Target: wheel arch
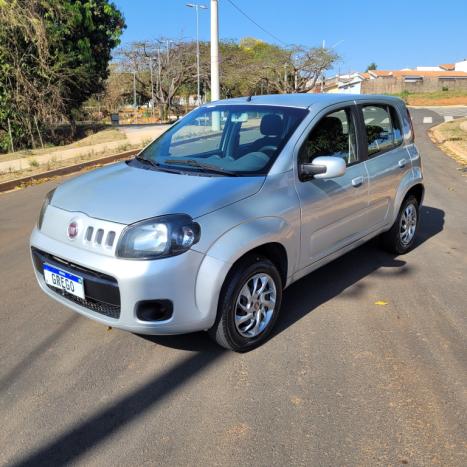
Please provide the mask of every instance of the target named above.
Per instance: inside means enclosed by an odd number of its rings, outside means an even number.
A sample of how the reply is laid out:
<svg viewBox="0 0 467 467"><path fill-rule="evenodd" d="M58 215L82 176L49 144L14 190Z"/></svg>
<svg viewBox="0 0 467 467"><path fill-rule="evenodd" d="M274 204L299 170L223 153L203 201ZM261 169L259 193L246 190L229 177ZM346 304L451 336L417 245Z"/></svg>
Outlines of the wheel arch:
<svg viewBox="0 0 467 467"><path fill-rule="evenodd" d="M419 206L421 206L423 202L425 191L424 185L422 183L418 183L414 185L406 192L406 193L402 201L403 203L408 196L413 195L417 199Z"/></svg>
<svg viewBox="0 0 467 467"><path fill-rule="evenodd" d="M419 206L423 203L425 189L423 183L417 180L415 183L407 177L401 184L395 198L392 208L391 217L390 216L391 221L388 229L391 227L397 218L399 212L402 205L406 198L410 195L414 195L417 199Z"/></svg>
<svg viewBox="0 0 467 467"><path fill-rule="evenodd" d="M288 278L292 271L297 252L298 244L294 228L283 219L274 217L256 219L253 223L240 224L220 237L208 250L198 272L195 293L197 307L209 322L213 324L217 315L218 300L224 285L237 265L252 255L269 259L277 268L284 288L287 284Z"/></svg>
<svg viewBox="0 0 467 467"><path fill-rule="evenodd" d="M253 259L256 255L257 258L263 257L271 261L277 269L281 278L283 287L287 284L288 264L288 260L286 248L280 242L269 242L257 246L246 252L235 261L232 265L223 283L225 283L234 269L240 264L247 261L251 256Z"/></svg>

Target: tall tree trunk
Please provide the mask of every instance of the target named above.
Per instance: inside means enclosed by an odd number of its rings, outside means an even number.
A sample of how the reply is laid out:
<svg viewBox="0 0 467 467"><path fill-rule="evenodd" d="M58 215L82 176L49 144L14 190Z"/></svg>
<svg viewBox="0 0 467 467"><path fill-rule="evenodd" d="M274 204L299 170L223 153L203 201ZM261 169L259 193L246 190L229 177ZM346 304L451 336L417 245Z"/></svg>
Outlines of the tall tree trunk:
<svg viewBox="0 0 467 467"><path fill-rule="evenodd" d="M74 140L76 136L77 132L77 127L75 119L73 117L69 117L69 121L71 133L71 139Z"/></svg>
<svg viewBox="0 0 467 467"><path fill-rule="evenodd" d="M32 125L30 120L28 117L27 121L27 125L28 131L30 135L32 149L35 149L36 143L35 145L35 140L34 138Z"/></svg>

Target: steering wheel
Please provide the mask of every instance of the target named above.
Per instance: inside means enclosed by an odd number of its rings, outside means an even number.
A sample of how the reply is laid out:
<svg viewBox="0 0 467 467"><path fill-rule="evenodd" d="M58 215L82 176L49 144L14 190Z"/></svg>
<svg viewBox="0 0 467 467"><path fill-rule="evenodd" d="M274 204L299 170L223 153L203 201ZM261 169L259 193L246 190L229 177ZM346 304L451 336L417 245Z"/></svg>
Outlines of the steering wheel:
<svg viewBox="0 0 467 467"><path fill-rule="evenodd" d="M277 149L277 146L271 145L266 145L262 147L257 151L267 154L270 157L272 157L274 153Z"/></svg>

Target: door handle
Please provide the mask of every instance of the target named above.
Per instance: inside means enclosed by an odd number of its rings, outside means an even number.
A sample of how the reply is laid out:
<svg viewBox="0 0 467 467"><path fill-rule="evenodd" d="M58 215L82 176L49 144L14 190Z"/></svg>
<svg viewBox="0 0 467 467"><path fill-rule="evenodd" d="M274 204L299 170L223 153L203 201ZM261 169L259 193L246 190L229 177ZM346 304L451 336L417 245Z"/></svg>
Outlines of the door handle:
<svg viewBox="0 0 467 467"><path fill-rule="evenodd" d="M358 187L362 185L364 180L362 176L361 176L354 178L351 182L353 187Z"/></svg>
<svg viewBox="0 0 467 467"><path fill-rule="evenodd" d="M407 161L404 157L404 159L399 160L398 165L400 168L404 168L406 166L407 162Z"/></svg>

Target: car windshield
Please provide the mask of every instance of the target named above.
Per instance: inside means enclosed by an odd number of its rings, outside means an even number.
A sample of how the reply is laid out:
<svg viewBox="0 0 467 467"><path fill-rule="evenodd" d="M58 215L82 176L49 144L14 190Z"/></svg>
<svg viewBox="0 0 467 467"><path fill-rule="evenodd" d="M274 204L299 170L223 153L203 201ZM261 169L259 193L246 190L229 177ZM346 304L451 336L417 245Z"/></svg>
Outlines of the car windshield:
<svg viewBox="0 0 467 467"><path fill-rule="evenodd" d="M250 105L216 105L198 108L173 126L151 144L139 155L139 159L149 167L162 170L182 170L214 175L236 176L265 175L288 140L306 114L308 110L295 108L268 106Z"/></svg>

